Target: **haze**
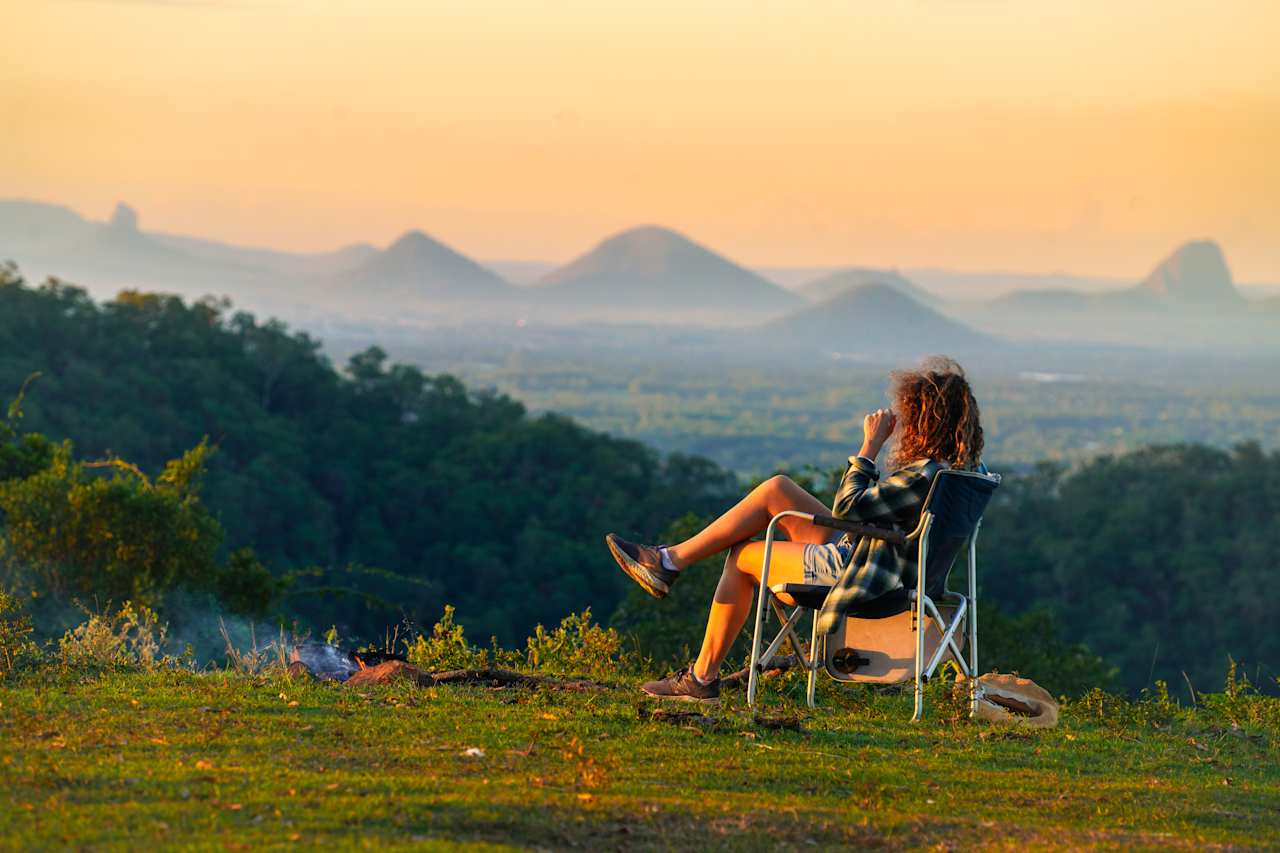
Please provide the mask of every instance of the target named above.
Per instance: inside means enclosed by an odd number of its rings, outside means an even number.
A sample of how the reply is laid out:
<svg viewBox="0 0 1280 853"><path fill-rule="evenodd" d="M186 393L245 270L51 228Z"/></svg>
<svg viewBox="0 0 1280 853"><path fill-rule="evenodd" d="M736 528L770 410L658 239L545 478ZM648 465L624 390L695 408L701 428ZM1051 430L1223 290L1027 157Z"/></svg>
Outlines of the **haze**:
<svg viewBox="0 0 1280 853"><path fill-rule="evenodd" d="M8 8L0 73L0 196L55 200L102 219L122 197L144 211L150 228L297 250L321 250L360 239L383 245L411 226L423 229L474 257L566 260L606 233L650 221L688 232L750 264L868 264L1061 271L1138 280L1170 246L1208 236L1223 245L1238 281L1280 281L1280 51L1280 7L1271 2L1177 0L1160 4L983 2L699 3L121 2L54 1Z"/></svg>

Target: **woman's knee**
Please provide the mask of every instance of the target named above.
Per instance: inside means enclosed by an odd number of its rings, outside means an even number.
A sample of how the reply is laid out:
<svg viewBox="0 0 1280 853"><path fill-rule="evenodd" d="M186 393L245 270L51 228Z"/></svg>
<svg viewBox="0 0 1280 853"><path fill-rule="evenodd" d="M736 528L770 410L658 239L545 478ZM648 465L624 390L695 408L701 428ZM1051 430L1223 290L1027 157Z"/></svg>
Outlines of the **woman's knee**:
<svg viewBox="0 0 1280 853"><path fill-rule="evenodd" d="M783 492L789 491L797 487L795 483L789 476L782 474L776 474L765 481L765 485L774 491Z"/></svg>
<svg viewBox="0 0 1280 853"><path fill-rule="evenodd" d="M762 563L763 543L757 542L745 542L733 547L726 558L725 574L731 574L736 578L745 580L754 585L758 582Z"/></svg>
<svg viewBox="0 0 1280 853"><path fill-rule="evenodd" d="M796 492L799 488L791 478L783 474L777 474L762 482L759 488L764 493L769 504L786 503L788 498Z"/></svg>
<svg viewBox="0 0 1280 853"><path fill-rule="evenodd" d="M731 547L727 553L722 573L722 577L737 577L750 574L743 562L743 555L749 542L742 542Z"/></svg>

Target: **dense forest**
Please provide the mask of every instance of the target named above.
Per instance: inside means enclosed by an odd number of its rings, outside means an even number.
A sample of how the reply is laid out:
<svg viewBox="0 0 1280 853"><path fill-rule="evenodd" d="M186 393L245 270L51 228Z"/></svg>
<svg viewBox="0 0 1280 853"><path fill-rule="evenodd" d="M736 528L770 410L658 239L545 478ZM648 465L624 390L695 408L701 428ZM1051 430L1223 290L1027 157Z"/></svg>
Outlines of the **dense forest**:
<svg viewBox="0 0 1280 853"><path fill-rule="evenodd" d="M316 340L213 302L186 304L176 297L131 292L98 306L77 288L55 283L31 289L10 270L0 285L0 386L14 393L37 371L24 399L22 429L73 442L81 459L118 458L155 473L207 438L211 447L201 496L225 532L221 548L230 552L247 545L282 583L279 604L286 615L351 636L381 637L386 626L404 618L433 619L450 602L471 630L507 641L522 639L536 622L553 624L567 613L593 604L598 612L610 612L624 591L624 578L601 560L603 531L637 534L689 509L706 513L723 504L736 483L709 462L677 455L663 459L642 444L592 432L554 414L531 418L519 403L496 394L471 393L449 376L426 377L414 367L389 364L377 348L353 356L343 376L319 354ZM121 589L89 587L81 592L120 595Z"/></svg>
<svg viewBox="0 0 1280 853"><path fill-rule="evenodd" d="M715 566L662 605L636 595L600 545L606 530L646 539L689 527L735 498L744 484L705 458L660 455L642 444L588 430L559 415L531 416L519 402L494 392L468 390L457 379L390 362L378 347L357 352L340 372L313 338L209 300L188 304L173 296L130 292L98 305L80 289L54 281L32 288L9 268L0 273L0 392L19 400L0 434L0 585L45 599L138 600L161 605L172 589L212 597L228 610L320 631L335 625L343 636L373 639L399 621L431 622L448 602L477 640L520 641L532 628L589 606L664 659L697 642ZM990 619L987 663L1019 666L1052 687L1056 673L1114 670L1117 683L1136 690L1157 678L1216 688L1232 654L1252 674L1280 664L1280 645L1269 627L1268 592L1280 551L1280 455L1243 444L1230 452L1199 446L1165 446L1097 459L1072 469L1049 464L1009 477L990 510L981 540L982 594ZM811 485L819 493L831 488L830 472L817 472Z"/></svg>
<svg viewBox="0 0 1280 853"><path fill-rule="evenodd" d="M1218 689L1230 654L1251 677L1273 686L1280 669L1280 635L1272 622L1280 564L1280 452L1264 453L1256 444L1242 444L1230 451L1195 445L1153 447L1116 457L1103 456L1073 471L1049 463L1028 474L1009 479L993 500L980 537L982 590L1008 612L1051 611L1068 638L1083 642L1119 669L1122 683L1136 688L1164 678L1173 688Z"/></svg>

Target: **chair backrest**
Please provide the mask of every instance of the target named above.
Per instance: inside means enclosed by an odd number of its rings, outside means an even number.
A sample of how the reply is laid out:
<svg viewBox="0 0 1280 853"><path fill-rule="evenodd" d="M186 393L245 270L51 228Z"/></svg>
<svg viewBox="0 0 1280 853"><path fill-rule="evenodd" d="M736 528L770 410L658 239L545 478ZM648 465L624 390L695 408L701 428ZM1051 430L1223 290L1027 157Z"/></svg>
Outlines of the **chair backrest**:
<svg viewBox="0 0 1280 853"><path fill-rule="evenodd" d="M928 550L926 568L926 593L931 597L939 597L946 589L950 571L969 539L975 532L993 493L1002 480L999 475L959 470L947 469L938 472L933 481L922 512L931 514L933 518L928 537Z"/></svg>

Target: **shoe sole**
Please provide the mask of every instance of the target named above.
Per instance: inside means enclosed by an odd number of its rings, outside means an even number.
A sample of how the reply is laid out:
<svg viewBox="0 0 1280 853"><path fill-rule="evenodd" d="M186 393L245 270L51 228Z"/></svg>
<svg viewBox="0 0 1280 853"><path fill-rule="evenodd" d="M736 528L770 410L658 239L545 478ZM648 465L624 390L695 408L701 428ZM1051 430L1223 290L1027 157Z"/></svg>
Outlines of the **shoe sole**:
<svg viewBox="0 0 1280 853"><path fill-rule="evenodd" d="M653 577L647 568L631 559L628 555L615 545L612 537L606 537L606 543L615 560L626 574L652 596L660 599L665 597L670 591L670 587L659 579Z"/></svg>
<svg viewBox="0 0 1280 853"><path fill-rule="evenodd" d="M720 696L710 697L698 697L687 695L674 695L653 693L641 688L641 692L650 697L665 700L687 702L693 702L703 704L714 704L720 701Z"/></svg>

